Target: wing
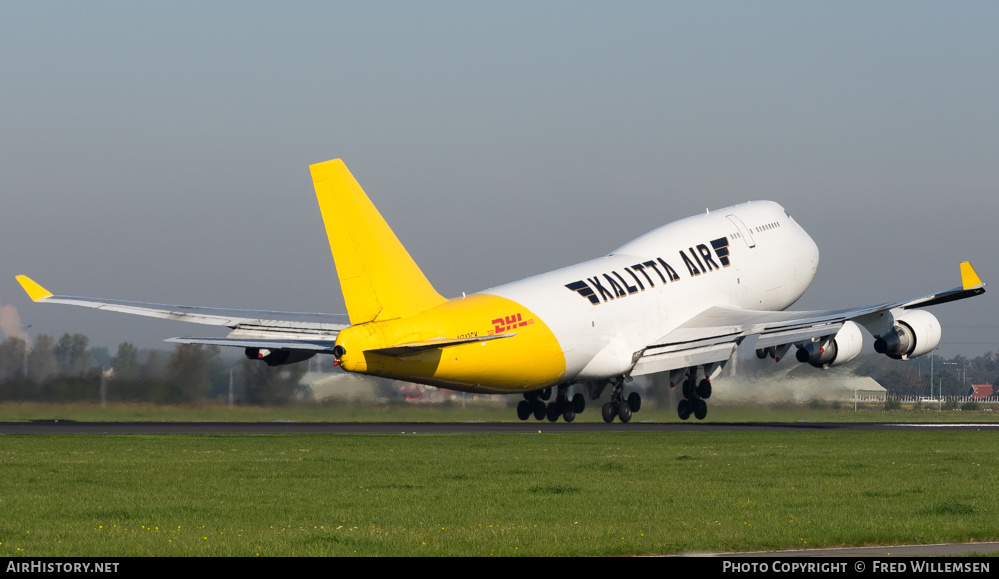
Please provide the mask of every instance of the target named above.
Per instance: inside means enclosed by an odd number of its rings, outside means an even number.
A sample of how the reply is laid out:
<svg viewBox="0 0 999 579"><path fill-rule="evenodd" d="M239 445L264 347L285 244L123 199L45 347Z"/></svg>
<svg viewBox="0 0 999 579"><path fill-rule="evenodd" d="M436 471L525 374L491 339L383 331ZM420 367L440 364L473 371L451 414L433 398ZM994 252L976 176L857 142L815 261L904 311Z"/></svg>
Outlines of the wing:
<svg viewBox="0 0 999 579"><path fill-rule="evenodd" d="M21 275L16 278L32 300L39 303L65 304L151 317L208 325L228 327L232 330L226 338L171 338L170 342L217 345L253 348L309 350L314 351L331 351L338 332L350 324L347 314L305 313L215 308L160 304L72 296L54 295L37 283L26 276Z"/></svg>
<svg viewBox="0 0 999 579"><path fill-rule="evenodd" d="M848 321L854 321L868 329L876 337L892 332L896 320L907 310L950 302L983 294L985 286L968 261L961 264L962 286L917 298L862 307L811 311L757 311L721 306L707 309L639 352L631 375L635 376L726 361L745 338L751 335L758 335L757 349L776 348L786 350L792 343L801 347L810 343L823 344L832 339ZM782 350L775 356L778 360L783 354Z"/></svg>

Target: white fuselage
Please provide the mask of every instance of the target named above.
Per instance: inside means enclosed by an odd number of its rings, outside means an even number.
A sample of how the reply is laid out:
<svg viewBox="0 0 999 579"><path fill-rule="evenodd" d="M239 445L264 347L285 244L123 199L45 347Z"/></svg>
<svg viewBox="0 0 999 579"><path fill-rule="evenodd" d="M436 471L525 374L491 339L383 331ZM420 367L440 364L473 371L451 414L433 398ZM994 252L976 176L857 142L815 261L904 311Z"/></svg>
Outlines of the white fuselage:
<svg viewBox="0 0 999 579"><path fill-rule="evenodd" d="M555 335L566 359L566 382L605 378L626 373L634 363L633 355L709 307L726 306L756 310L785 310L801 297L814 277L820 256L816 244L779 204L765 200L737 205L670 223L622 246L606 256L479 292L507 298L521 304L545 321Z"/></svg>

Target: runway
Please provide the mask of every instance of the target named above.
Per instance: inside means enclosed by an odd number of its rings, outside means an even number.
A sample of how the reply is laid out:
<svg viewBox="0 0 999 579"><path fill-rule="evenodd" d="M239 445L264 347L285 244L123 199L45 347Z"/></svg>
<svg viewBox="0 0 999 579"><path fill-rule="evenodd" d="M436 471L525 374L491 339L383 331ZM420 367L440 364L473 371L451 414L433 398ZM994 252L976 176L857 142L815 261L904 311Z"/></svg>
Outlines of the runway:
<svg viewBox="0 0 999 579"><path fill-rule="evenodd" d="M974 430L999 431L999 423L843 423L795 422L702 423L694 422L672 423L634 422L628 424L588 422L567 424L563 422L416 422L410 423L390 422L100 422L50 421L27 421L23 422L0 422L0 434L39 434L96 435L239 434L439 434L502 434L600 432L658 432L669 433L692 432L790 432L813 431L875 431Z"/></svg>
<svg viewBox="0 0 999 579"><path fill-rule="evenodd" d="M882 558L887 557L949 557L979 555L993 555L999 553L999 542L983 542L981 543L955 543L924 545L905 545L865 547L828 548L797 550L718 553L689 555L675 555L680 556L757 557L769 558L812 557Z"/></svg>

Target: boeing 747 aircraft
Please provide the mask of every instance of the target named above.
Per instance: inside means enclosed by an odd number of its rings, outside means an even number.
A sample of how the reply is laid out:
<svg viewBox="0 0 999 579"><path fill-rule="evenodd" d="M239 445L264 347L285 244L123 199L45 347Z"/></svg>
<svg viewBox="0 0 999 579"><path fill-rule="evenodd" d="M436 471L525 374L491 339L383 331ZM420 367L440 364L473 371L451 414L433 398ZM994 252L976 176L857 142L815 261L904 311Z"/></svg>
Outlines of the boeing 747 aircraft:
<svg viewBox="0 0 999 579"><path fill-rule="evenodd" d="M523 395L517 409L518 418L569 422L609 386L612 398L602 407L603 420L627 422L642 407L639 393L623 394L629 377L667 372L671 386L681 385L683 397L676 409L681 419L706 417L712 381L746 338L758 335L756 356L782 359L794 345L796 360L822 368L847 362L860 354L863 326L875 337L874 350L900 360L932 352L942 338L939 321L923 307L984 294L984 284L968 262L960 263L961 286L922 297L863 307L814 311L786 311L810 286L820 259L817 245L781 206L771 201L755 201L708 212L665 225L595 259L458 298L446 299L435 290L340 159L310 166L319 204L347 309L347 315L205 308L54 295L26 276L16 277L32 300L43 303L60 303L231 328L225 338L177 337L168 342L243 347L247 356L274 366L303 361L319 353L333 355L343 370L470 392Z"/></svg>

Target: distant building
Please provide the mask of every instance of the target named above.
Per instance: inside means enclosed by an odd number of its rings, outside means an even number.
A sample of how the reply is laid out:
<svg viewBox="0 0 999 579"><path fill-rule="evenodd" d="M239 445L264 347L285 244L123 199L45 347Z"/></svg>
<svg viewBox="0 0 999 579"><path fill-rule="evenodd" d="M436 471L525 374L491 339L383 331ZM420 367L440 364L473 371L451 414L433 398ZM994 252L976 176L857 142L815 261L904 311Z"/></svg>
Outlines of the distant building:
<svg viewBox="0 0 999 579"><path fill-rule="evenodd" d="M379 384L378 379L370 379L365 376L339 371L329 373L315 372L306 372L300 381L300 385L305 387L311 399L320 400L337 399L343 401L354 401L371 402L379 399Z"/></svg>
<svg viewBox="0 0 999 579"><path fill-rule="evenodd" d="M972 391L970 398L974 400L984 400L994 395L993 385L989 384L980 384L978 385L972 385Z"/></svg>
<svg viewBox="0 0 999 579"><path fill-rule="evenodd" d="M712 382L714 392L712 399L717 395L719 401L735 403L768 403L781 402L804 403L810 400L847 401L855 398L885 400L888 391L871 377L855 375L851 367L835 367L819 372L807 364L797 364L792 359L790 364L776 364L771 359L767 365L755 364L755 375L745 371L737 377L722 376Z"/></svg>

